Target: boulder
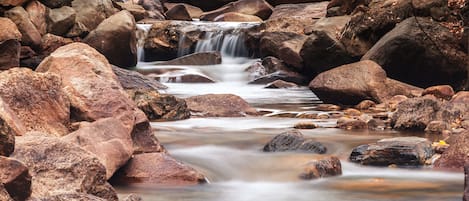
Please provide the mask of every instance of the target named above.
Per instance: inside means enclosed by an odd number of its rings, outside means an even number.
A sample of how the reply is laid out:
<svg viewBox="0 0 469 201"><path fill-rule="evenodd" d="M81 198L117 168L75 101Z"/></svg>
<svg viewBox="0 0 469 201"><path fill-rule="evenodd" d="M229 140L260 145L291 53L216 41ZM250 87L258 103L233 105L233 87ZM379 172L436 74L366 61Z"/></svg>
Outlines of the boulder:
<svg viewBox="0 0 469 201"><path fill-rule="evenodd" d="M469 91L460 91L458 92L452 97L451 102L452 103L467 104L469 101Z"/></svg>
<svg viewBox="0 0 469 201"><path fill-rule="evenodd" d="M214 10L223 6L231 2L237 1L235 0L168 0L165 2L176 3L186 3L200 8L205 11L209 11Z"/></svg>
<svg viewBox="0 0 469 201"><path fill-rule="evenodd" d="M264 146L263 151L266 152L276 152L293 151L297 151L314 153L323 154L327 152L327 148L319 142L315 142L311 140L306 140L301 132L297 130L291 130L280 134L276 136Z"/></svg>
<svg viewBox="0 0 469 201"><path fill-rule="evenodd" d="M39 199L33 199L33 201L65 201L63 200L72 201L106 201L106 199L105 199L88 194L82 193L66 193L64 194L55 195L53 196L43 197Z"/></svg>
<svg viewBox="0 0 469 201"><path fill-rule="evenodd" d="M42 38L41 46L41 50L40 52L42 56L44 58L48 56L57 49L62 46L64 46L68 44L73 43L73 40L68 38L67 38L47 33L49 34L45 34Z"/></svg>
<svg viewBox="0 0 469 201"><path fill-rule="evenodd" d="M240 97L235 95L229 94L208 94L206 95L193 96L185 99L190 111L191 111L192 115L204 117L243 117L249 115L257 115L258 113L255 108L253 108L244 100Z"/></svg>
<svg viewBox="0 0 469 201"><path fill-rule="evenodd" d="M118 80L123 88L123 89L128 90L148 90L157 91L161 89L167 89L167 86L166 86L151 78L147 76L141 74L135 71L128 70L113 66L112 68L117 77Z"/></svg>
<svg viewBox="0 0 469 201"><path fill-rule="evenodd" d="M238 0L238 1L231 3L227 4L224 6L218 9L209 12L205 12L200 18L201 20L212 21L218 16L222 14L230 12L234 12L257 16L264 20L268 18L272 13L272 6L269 4L264 0Z"/></svg>
<svg viewBox="0 0 469 201"><path fill-rule="evenodd" d="M32 177L32 193L31 197L40 198L54 196L69 193L83 193L95 195L104 199L112 201L117 201L117 194L113 189L106 181L106 169L95 156L75 145L53 137L43 137L39 135L47 135L40 133L36 134L30 134L26 137L18 137L15 152L10 156L22 162L27 166Z"/></svg>
<svg viewBox="0 0 469 201"><path fill-rule="evenodd" d="M360 6L368 6L368 4L372 1L370 0L331 0L327 7L327 17L337 16L348 15L352 13L355 9L356 8Z"/></svg>
<svg viewBox="0 0 469 201"><path fill-rule="evenodd" d="M353 149L349 159L353 162L359 163L363 165L382 166L396 165L399 166L417 166L424 165L426 160L431 158L433 154L433 150L430 141L424 138L412 137L399 137L380 140L376 143L361 145Z"/></svg>
<svg viewBox="0 0 469 201"><path fill-rule="evenodd" d="M111 0L98 0L94 1L82 0L73 0L71 4L77 13L76 14L76 20L74 28L80 30L71 30L80 33L86 33L90 32L96 28L101 22L112 15L116 12L115 8L114 8Z"/></svg>
<svg viewBox="0 0 469 201"><path fill-rule="evenodd" d="M170 20L179 20L188 21L192 21L192 18L189 12L184 5L180 4L179 4L170 8L165 14L167 19Z"/></svg>
<svg viewBox="0 0 469 201"><path fill-rule="evenodd" d="M131 133L134 149L134 154L146 153L165 152L166 152L165 148L161 145L157 138L156 139L155 133L150 124L150 123L144 113L142 112L143 113L137 116L136 117L136 122L134 127Z"/></svg>
<svg viewBox="0 0 469 201"><path fill-rule="evenodd" d="M0 31L0 42L2 41L6 41L12 39L17 40L21 40L22 36L16 25L13 21L8 18L2 17L0 17L0 26L4 28Z"/></svg>
<svg viewBox="0 0 469 201"><path fill-rule="evenodd" d="M166 10L170 10L174 7L180 5L184 6L187 11L189 14L191 19L194 18L200 18L200 17L203 13L203 11L199 8L195 6L189 5L191 4L181 3L164 3L164 6L168 9Z"/></svg>
<svg viewBox="0 0 469 201"><path fill-rule="evenodd" d="M434 167L440 169L449 169L462 171L464 169L464 165L469 163L469 148L466 143L469 143L469 134L468 130L458 134L452 134L447 141L450 145L446 152L445 150L439 159L434 162Z"/></svg>
<svg viewBox="0 0 469 201"><path fill-rule="evenodd" d="M426 88L422 93L422 97L423 96L430 94L438 98L446 100L449 100L453 97L455 93L452 87L448 85L441 85L437 86L434 86Z"/></svg>
<svg viewBox="0 0 469 201"><path fill-rule="evenodd" d="M62 36L64 35L71 29L75 22L76 15L76 11L71 7L67 6L65 6L58 8L54 9L50 9L49 13L48 14L47 19L48 29L47 27L48 32L57 35Z"/></svg>
<svg viewBox="0 0 469 201"><path fill-rule="evenodd" d="M176 186L195 185L207 182L204 175L193 168L186 165L178 161L164 153L149 153L145 154L137 154L131 159L125 167L123 167L113 178L111 182L121 184L130 184L137 183L154 184L172 186Z"/></svg>
<svg viewBox="0 0 469 201"><path fill-rule="evenodd" d="M37 131L44 132L56 136L62 136L69 133L68 127L70 123L70 103L66 95L62 89L62 82L58 76L52 73L37 73L25 68L15 68L0 73L0 97L9 108L16 116L25 131ZM21 135L24 134L23 132L15 134Z"/></svg>
<svg viewBox="0 0 469 201"><path fill-rule="evenodd" d="M389 77L421 87L427 87L436 85L447 84L451 85L454 89L458 90L469 87L469 81L467 64L468 60L465 50L460 47L457 39L449 29L427 18L416 18L412 17L398 24L395 28L380 39L366 54L362 59L372 60L382 66L389 76Z"/></svg>
<svg viewBox="0 0 469 201"><path fill-rule="evenodd" d="M82 41L85 42L100 52L108 59L111 64L121 67L125 67L127 68L136 66L137 62L137 55L136 32L135 34L136 24L134 18L128 11L120 11L105 20Z"/></svg>
<svg viewBox="0 0 469 201"><path fill-rule="evenodd" d="M358 118L354 118L342 117L337 120L337 127L343 129L349 130L368 129L368 125L367 122Z"/></svg>
<svg viewBox="0 0 469 201"><path fill-rule="evenodd" d="M144 57L145 61L168 60L172 59L177 58L179 46L179 42L181 34L181 24L176 24L169 21L161 21L153 24L145 40L144 47Z"/></svg>
<svg viewBox="0 0 469 201"><path fill-rule="evenodd" d="M147 11L148 17L148 18L160 20L164 20L165 18L163 14L162 14L164 11L163 5L160 0L138 0L138 5L140 5Z"/></svg>
<svg viewBox="0 0 469 201"><path fill-rule="evenodd" d="M322 101L336 104L355 105L364 100L371 100L380 103L396 95L405 95L411 97L417 92L414 91L420 91L421 89L387 78L386 73L379 65L372 61L365 60L355 63L344 65L322 73L317 76L310 82L309 87Z"/></svg>
<svg viewBox="0 0 469 201"><path fill-rule="evenodd" d="M80 123L78 130L75 131L62 138L63 140L77 145L83 149L95 154L96 156L106 169L106 179L110 179L115 172L121 167L126 164L133 154L133 144L130 132L126 130L120 121L112 117L110 118L103 118L91 123L85 122Z"/></svg>
<svg viewBox="0 0 469 201"><path fill-rule="evenodd" d="M43 4L50 8L59 8L65 6L70 6L72 1L74 0L40 0Z"/></svg>
<svg viewBox="0 0 469 201"><path fill-rule="evenodd" d="M41 44L41 35L40 33L35 26L31 21L29 17L29 15L23 7L18 6L11 9L5 12L5 17L7 17L11 19L16 25L18 29L21 33L22 35L21 42L22 44L36 48Z"/></svg>
<svg viewBox="0 0 469 201"><path fill-rule="evenodd" d="M426 133L441 134L446 130L450 130L451 129L449 124L447 122L441 121L433 121L429 122L425 129L425 131Z"/></svg>
<svg viewBox="0 0 469 201"><path fill-rule="evenodd" d="M26 200L30 196L31 192L31 176L29 173L28 168L21 162L12 158L8 158L6 157L0 156L0 182L6 190L13 200Z"/></svg>
<svg viewBox="0 0 469 201"><path fill-rule="evenodd" d="M340 160L336 157L335 156L331 156L323 159L312 161L304 165L304 172L300 174L300 178L306 180L308 180L320 178L329 177L342 175L342 168Z"/></svg>
<svg viewBox="0 0 469 201"><path fill-rule="evenodd" d="M0 5L3 6L20 6L29 0L0 0Z"/></svg>
<svg viewBox="0 0 469 201"><path fill-rule="evenodd" d="M350 21L351 17L349 16L338 16L336 17L324 17L319 19L314 23L310 25L305 28L305 33L309 35L310 34L314 32L323 32L327 33L330 37L335 39L337 41L342 31L349 21Z"/></svg>
<svg viewBox="0 0 469 201"><path fill-rule="evenodd" d="M149 13L145 10L143 6L136 4L132 1L129 1L125 2L113 2L115 7L119 9L120 10L125 10L127 11L134 17L135 21L143 20L143 19L148 17L149 15Z"/></svg>
<svg viewBox="0 0 469 201"><path fill-rule="evenodd" d="M6 201L14 201L11 197L8 192L1 183L0 185L0 199Z"/></svg>
<svg viewBox="0 0 469 201"><path fill-rule="evenodd" d="M168 121L181 120L190 118L190 112L185 101L174 96L170 95L159 94L158 92L150 90L133 90L129 92L130 96L136 104L138 108L142 110L150 121Z"/></svg>
<svg viewBox="0 0 469 201"><path fill-rule="evenodd" d="M17 133L13 130L9 124L8 120L4 120L4 118L8 118L12 114L5 111L5 110L10 108L4 108L2 107L7 107L2 104L0 104L0 115L0 156L9 156L14 150L15 140L15 136ZM0 100L1 103L3 101L1 100Z"/></svg>
<svg viewBox="0 0 469 201"><path fill-rule="evenodd" d="M212 65L221 64L222 60L221 55L219 52L198 52L200 53L195 53L187 55L168 61L167 61L156 63L156 65Z"/></svg>
<svg viewBox="0 0 469 201"><path fill-rule="evenodd" d="M325 1L321 1L323 2L308 3L298 4L286 4L275 6L275 7L272 14L269 18L269 19L273 19L285 17L302 18L306 18L317 19L322 18L326 16L326 8L329 2Z"/></svg>
<svg viewBox="0 0 469 201"><path fill-rule="evenodd" d="M277 70L279 71L262 76L259 77L249 82L249 84L267 84L273 82L277 80L280 80L293 83L300 85L303 85L308 80L300 74L296 72L285 70Z"/></svg>
<svg viewBox="0 0 469 201"><path fill-rule="evenodd" d="M275 18L269 19L259 26L260 27L266 32L290 32L300 34L305 34L305 28L315 23L316 19L309 18L293 17L277 17ZM254 33L258 34L258 31Z"/></svg>
<svg viewBox="0 0 469 201"><path fill-rule="evenodd" d="M47 26L46 17L49 11L49 9L39 1L37 0L32 0L34 1L30 1L26 6L25 9L29 15L29 17L31 21L35 26L41 35L43 35L47 33Z"/></svg>
<svg viewBox="0 0 469 201"><path fill-rule="evenodd" d="M18 39L8 39L10 40L0 41L0 71L10 69L10 68L19 66L20 60L21 45Z"/></svg>
<svg viewBox="0 0 469 201"><path fill-rule="evenodd" d="M300 52L307 38L305 35L288 32L266 32L262 34L260 41L259 48L261 57L273 56L282 60L287 65L291 66L297 70L301 70L303 66L303 60L300 54Z"/></svg>
<svg viewBox="0 0 469 201"><path fill-rule="evenodd" d="M268 84L267 85L265 88L277 89L282 88L296 88L299 86L296 84L291 82L287 82L282 80L277 80L275 81L274 81Z"/></svg>
<svg viewBox="0 0 469 201"><path fill-rule="evenodd" d="M220 15L213 19L213 21L218 22L263 22L263 20L257 16L240 13L234 12L228 12Z"/></svg>

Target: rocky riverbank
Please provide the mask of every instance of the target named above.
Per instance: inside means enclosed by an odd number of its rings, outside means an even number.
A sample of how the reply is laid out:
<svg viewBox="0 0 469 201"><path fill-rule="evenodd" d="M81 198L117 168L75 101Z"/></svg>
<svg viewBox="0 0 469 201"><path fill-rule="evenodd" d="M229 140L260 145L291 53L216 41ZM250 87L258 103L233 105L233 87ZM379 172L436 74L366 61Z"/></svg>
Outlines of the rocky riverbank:
<svg viewBox="0 0 469 201"><path fill-rule="evenodd" d="M308 0L289 1L261 0L216 1L140 0L119 1L59 0L0 0L0 170L0 199L8 200L119 200L112 184L122 185L138 183L181 186L207 183L207 179L201 172L173 158L155 136L150 121L171 121L201 117L235 117L258 116L301 118L305 120L291 127L298 129L278 135L263 148L267 152L287 151L327 154L327 147L320 142L305 138L298 130L319 128L312 120L337 119L336 127L349 130L409 130L439 135L442 140L436 143L429 139L407 136L380 140L375 143L363 144L351 150L349 160L363 165L401 167L432 167L440 170L461 171L467 168L469 152L467 145L469 134L469 79L467 23L469 14L468 2L456 0L387 0L383 1L337 0L328 1ZM251 84L262 84L269 88L294 88L300 85L308 86L324 103L307 112L277 114L255 109L238 96L230 94L205 94L184 99L157 92L167 87L157 81L196 83L218 81L202 73L190 73L174 67L148 71L140 70L145 75L129 70L137 65L139 44L144 51L145 61L164 61L157 65L214 65L222 63L227 50L217 46L201 47L200 42L214 38L224 40L233 47L232 56L249 56L260 59L245 70ZM332 156L307 163L299 178L311 179L342 174L342 166L338 157ZM209 22L245 22L241 28L226 27L204 23L193 19ZM136 22L151 24L151 28L140 38ZM138 199L131 196L127 200Z"/></svg>

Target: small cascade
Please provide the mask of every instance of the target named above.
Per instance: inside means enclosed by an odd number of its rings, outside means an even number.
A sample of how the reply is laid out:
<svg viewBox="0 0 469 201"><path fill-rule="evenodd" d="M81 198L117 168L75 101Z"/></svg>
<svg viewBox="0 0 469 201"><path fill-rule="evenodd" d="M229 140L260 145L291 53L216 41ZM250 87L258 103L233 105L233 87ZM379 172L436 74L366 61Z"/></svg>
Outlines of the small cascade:
<svg viewBox="0 0 469 201"><path fill-rule="evenodd" d="M145 40L150 30L152 25L150 24L137 24L137 33L136 31L137 39L137 53L138 61L144 61L144 46Z"/></svg>

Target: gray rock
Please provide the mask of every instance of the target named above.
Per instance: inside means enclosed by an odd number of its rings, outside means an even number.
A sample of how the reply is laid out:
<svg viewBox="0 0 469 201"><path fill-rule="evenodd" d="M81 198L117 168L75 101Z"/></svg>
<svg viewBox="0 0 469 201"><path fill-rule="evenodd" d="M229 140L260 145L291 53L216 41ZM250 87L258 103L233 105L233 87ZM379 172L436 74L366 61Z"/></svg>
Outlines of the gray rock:
<svg viewBox="0 0 469 201"><path fill-rule="evenodd" d="M48 27L48 32L57 35L62 36L67 33L74 24L75 22L76 14L75 10L71 7L67 6L66 6L59 8L50 10L47 17Z"/></svg>
<svg viewBox="0 0 469 201"><path fill-rule="evenodd" d="M306 140L301 132L297 130L291 130L276 136L264 146L263 151L266 152L276 152L293 151L297 151L317 153L321 154L326 153L327 149L325 146L318 142L315 142L311 140Z"/></svg>

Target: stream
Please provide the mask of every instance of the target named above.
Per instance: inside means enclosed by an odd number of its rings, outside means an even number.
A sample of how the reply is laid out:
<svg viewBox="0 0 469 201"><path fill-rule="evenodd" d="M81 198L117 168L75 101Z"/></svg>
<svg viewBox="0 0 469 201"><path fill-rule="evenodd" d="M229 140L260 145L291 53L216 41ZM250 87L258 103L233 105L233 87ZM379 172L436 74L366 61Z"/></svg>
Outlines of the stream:
<svg viewBox="0 0 469 201"><path fill-rule="evenodd" d="M212 93L226 93L238 95L260 111L268 111L268 115L256 117L230 118L193 118L186 120L170 122L153 122L152 126L156 130L155 134L172 156L202 172L208 179L210 183L197 186L179 187L143 185L121 186L116 187L121 197L131 193L138 194L146 201L252 201L257 200L280 201L292 200L297 201L398 201L418 200L439 201L461 201L464 185L464 174L460 173L437 171L430 168L407 169L367 167L348 162L349 155L353 147L363 144L374 142L380 139L401 136L423 136L437 139L437 136L427 136L423 133L406 133L392 130L376 131L350 131L333 128L337 119L313 120L320 128L309 130L299 130L309 139L313 139L324 144L328 150L325 155L292 152L274 153L262 153L263 146L276 135L291 129L295 123L306 119L281 117L277 114L300 113L323 113L315 108L321 101L306 87L287 89L265 89L263 85L247 85L248 79L244 69L256 61L227 51L226 45L233 46L235 38L225 37L230 40L217 48L222 48L223 61L220 65L202 66L156 66L151 63L139 62L137 69L179 68L200 72L214 79L216 83L191 84L187 83L164 83L169 88L160 92L174 95L181 98ZM343 176L306 181L298 177L307 162L334 154L342 160ZM207 44L197 44L201 51L207 51ZM217 39L219 43L223 43L223 39Z"/></svg>

